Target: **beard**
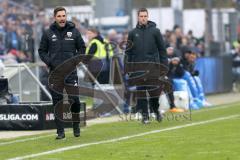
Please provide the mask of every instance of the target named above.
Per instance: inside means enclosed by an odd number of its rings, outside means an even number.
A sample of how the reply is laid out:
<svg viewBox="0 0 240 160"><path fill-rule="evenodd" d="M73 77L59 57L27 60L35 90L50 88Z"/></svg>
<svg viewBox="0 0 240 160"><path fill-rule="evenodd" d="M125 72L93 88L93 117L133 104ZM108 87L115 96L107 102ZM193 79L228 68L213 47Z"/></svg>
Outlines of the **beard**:
<svg viewBox="0 0 240 160"><path fill-rule="evenodd" d="M66 23L66 21L60 21L56 23L59 25L57 26L61 27L65 27Z"/></svg>

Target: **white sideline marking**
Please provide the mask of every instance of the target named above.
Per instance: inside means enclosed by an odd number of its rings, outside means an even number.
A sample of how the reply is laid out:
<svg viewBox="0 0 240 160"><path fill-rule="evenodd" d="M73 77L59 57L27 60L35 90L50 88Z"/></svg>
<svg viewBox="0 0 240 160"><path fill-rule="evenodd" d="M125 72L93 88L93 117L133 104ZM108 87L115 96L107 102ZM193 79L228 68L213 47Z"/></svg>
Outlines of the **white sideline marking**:
<svg viewBox="0 0 240 160"><path fill-rule="evenodd" d="M125 140L129 139L143 136L157 133L179 129L194 126L211 123L214 122L224 120L235 118L240 116L240 115L230 115L232 116L223 117L209 120L192 123L178 126L166 128L165 129L155 130L143 133L118 138L107 140L95 142L83 144L71 146L61 148L48 151L29 155L18 157L7 159L10 160L23 160L29 158L39 157L40 156L47 155L60 152L76 149L90 146L102 144L111 143Z"/></svg>
<svg viewBox="0 0 240 160"><path fill-rule="evenodd" d="M52 135L39 136L34 138L26 138L24 139L11 141L0 143L0 146L12 144L17 143L31 141L36 140L47 137L53 136L56 134L52 134ZM197 113L214 110L229 108L235 106L233 105L227 106L223 105L225 106L219 106L211 108L210 106L209 108L202 110L197 110L191 113Z"/></svg>
<svg viewBox="0 0 240 160"><path fill-rule="evenodd" d="M0 143L0 146L8 145L11 144L23 142L35 140L48 137L55 135L56 134L51 134L49 135L41 136L29 138L17 140L5 142Z"/></svg>
<svg viewBox="0 0 240 160"><path fill-rule="evenodd" d="M49 137L56 135L57 134L49 134L51 135L46 135L40 136L29 138L22 139L10 141L0 143L0 146L9 145L10 144L19 143L23 142L36 140L44 138ZM72 131L67 131L64 133L69 133ZM85 129L80 130L82 131Z"/></svg>

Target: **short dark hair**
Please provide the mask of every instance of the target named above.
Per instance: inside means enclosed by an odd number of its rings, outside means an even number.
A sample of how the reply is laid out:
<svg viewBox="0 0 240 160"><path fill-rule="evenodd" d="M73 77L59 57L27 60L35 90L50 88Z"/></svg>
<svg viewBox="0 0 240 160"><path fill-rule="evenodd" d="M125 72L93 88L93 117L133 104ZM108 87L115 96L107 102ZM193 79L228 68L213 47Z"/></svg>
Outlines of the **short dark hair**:
<svg viewBox="0 0 240 160"><path fill-rule="evenodd" d="M56 7L54 10L54 16L56 16L57 12L61 11L65 11L66 13L66 9L63 7Z"/></svg>
<svg viewBox="0 0 240 160"><path fill-rule="evenodd" d="M148 14L148 10L145 8L140 8L137 12L138 16L140 13L141 12L147 12Z"/></svg>
<svg viewBox="0 0 240 160"><path fill-rule="evenodd" d="M87 30L96 34L99 35L100 33L98 29L94 27L89 27Z"/></svg>

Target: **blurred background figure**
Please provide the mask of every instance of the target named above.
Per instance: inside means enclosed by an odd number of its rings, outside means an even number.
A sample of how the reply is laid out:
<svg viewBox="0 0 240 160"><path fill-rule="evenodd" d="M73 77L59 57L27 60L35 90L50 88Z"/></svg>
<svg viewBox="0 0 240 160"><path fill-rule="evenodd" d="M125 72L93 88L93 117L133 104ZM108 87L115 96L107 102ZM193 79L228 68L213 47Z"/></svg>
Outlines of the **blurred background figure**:
<svg viewBox="0 0 240 160"><path fill-rule="evenodd" d="M180 60L181 60L174 51L174 48L172 47L168 47L167 50L167 54L169 66L169 70L167 75L168 77L168 79L171 84L172 89L169 91L165 92L166 95L168 99L170 107L170 112L184 112L184 110L180 108L177 108L174 101L174 88L173 79L176 78L181 78L183 76L184 72L183 67Z"/></svg>
<svg viewBox="0 0 240 160"><path fill-rule="evenodd" d="M233 54L232 57L232 67L233 65L232 72L234 77L233 80L233 91L235 92L239 92L240 90L240 45L236 45L236 49L235 49Z"/></svg>
<svg viewBox="0 0 240 160"><path fill-rule="evenodd" d="M86 51L86 55L93 55L93 58L89 66L90 71L95 75L97 79L100 84L108 84L109 82L110 61L110 59L113 55L113 52L111 51L107 51L105 45L103 37L100 35L99 31L95 28L89 28L87 31L87 37L89 42Z"/></svg>

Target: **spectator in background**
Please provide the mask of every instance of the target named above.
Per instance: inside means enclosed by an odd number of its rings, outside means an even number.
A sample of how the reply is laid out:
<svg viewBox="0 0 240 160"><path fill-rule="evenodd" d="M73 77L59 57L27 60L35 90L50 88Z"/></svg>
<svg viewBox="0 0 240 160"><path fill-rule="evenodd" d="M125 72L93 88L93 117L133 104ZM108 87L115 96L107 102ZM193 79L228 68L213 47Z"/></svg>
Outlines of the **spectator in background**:
<svg viewBox="0 0 240 160"><path fill-rule="evenodd" d="M189 41L187 37L185 36L183 36L181 42L182 40L182 43L180 47L180 48L181 55L179 55L184 57L184 54L190 50Z"/></svg>
<svg viewBox="0 0 240 160"><path fill-rule="evenodd" d="M169 39L167 47L174 47L172 48L177 49L177 39L176 35L172 32L169 37Z"/></svg>
<svg viewBox="0 0 240 160"><path fill-rule="evenodd" d="M184 58L182 61L183 67L185 70L184 74L182 78L187 81L187 83L189 87L191 95L190 98L197 104L195 107L191 107L194 109L198 109L204 106L210 106L210 104L206 101L205 96L203 89L202 83L199 77L199 71L197 70L195 70L195 63L197 58L197 54L192 50L189 50L189 51L185 53Z"/></svg>
<svg viewBox="0 0 240 160"><path fill-rule="evenodd" d="M9 49L13 49L20 50L20 45L21 47L20 40L20 39L17 33L16 26L15 27L16 23L17 22L10 20L8 20L8 26L6 36L6 49L11 50Z"/></svg>
<svg viewBox="0 0 240 160"><path fill-rule="evenodd" d="M238 36L237 40L234 41L232 45L234 49L235 49L239 48L237 47L240 46L240 34L238 34Z"/></svg>
<svg viewBox="0 0 240 160"><path fill-rule="evenodd" d="M181 27L177 25L174 26L174 31L176 38L176 49L180 49L182 42L182 37L183 35Z"/></svg>
<svg viewBox="0 0 240 160"><path fill-rule="evenodd" d="M193 32L192 30L189 30L186 36L187 36L187 38L189 41L189 46L194 47L197 43L198 41L196 37L194 37Z"/></svg>
<svg viewBox="0 0 240 160"><path fill-rule="evenodd" d="M205 53L204 52L204 42L200 40L198 40L197 44L196 42L196 47L198 54L199 57L203 57Z"/></svg>
<svg viewBox="0 0 240 160"><path fill-rule="evenodd" d="M0 33L0 55L4 55L5 49L5 42L4 38L5 38L3 34Z"/></svg>
<svg viewBox="0 0 240 160"><path fill-rule="evenodd" d="M238 92L240 89L239 84L240 86L239 82L240 84L240 45L236 45L236 49L235 49L233 54L232 57L232 72L234 77L233 82L233 91Z"/></svg>
<svg viewBox="0 0 240 160"><path fill-rule="evenodd" d="M165 92L166 95L169 101L170 108L170 112L184 112L184 110L176 107L175 103L174 102L174 97L173 90L174 92L173 83L173 79L176 78L181 78L184 74L184 70L182 65L180 61L180 57L174 52L174 48L172 47L168 47L167 49L167 53L169 66L169 70L167 75L168 77L168 79L172 85L171 84L172 88L170 91Z"/></svg>
<svg viewBox="0 0 240 160"><path fill-rule="evenodd" d="M192 50L190 49L186 51L183 56L182 59L181 64L182 62L184 70L188 71L192 76L196 76L194 75L198 76L199 74L200 73L196 70L195 70L194 66L195 68L195 63L197 56L197 54Z"/></svg>
<svg viewBox="0 0 240 160"><path fill-rule="evenodd" d="M113 55L113 52L107 52L105 46L104 41L98 30L95 28L89 28L87 31L87 35L89 42L88 46L86 50L86 55L93 55L93 58L90 64L89 68L92 73L96 76L97 76L97 79L100 84L108 84L109 82L110 61L110 59Z"/></svg>
<svg viewBox="0 0 240 160"><path fill-rule="evenodd" d="M114 29L110 29L107 34L106 38L104 40L106 49L108 52L112 52L114 53L110 53L114 55L119 53L118 43L119 44L118 38L118 34L116 30Z"/></svg>

